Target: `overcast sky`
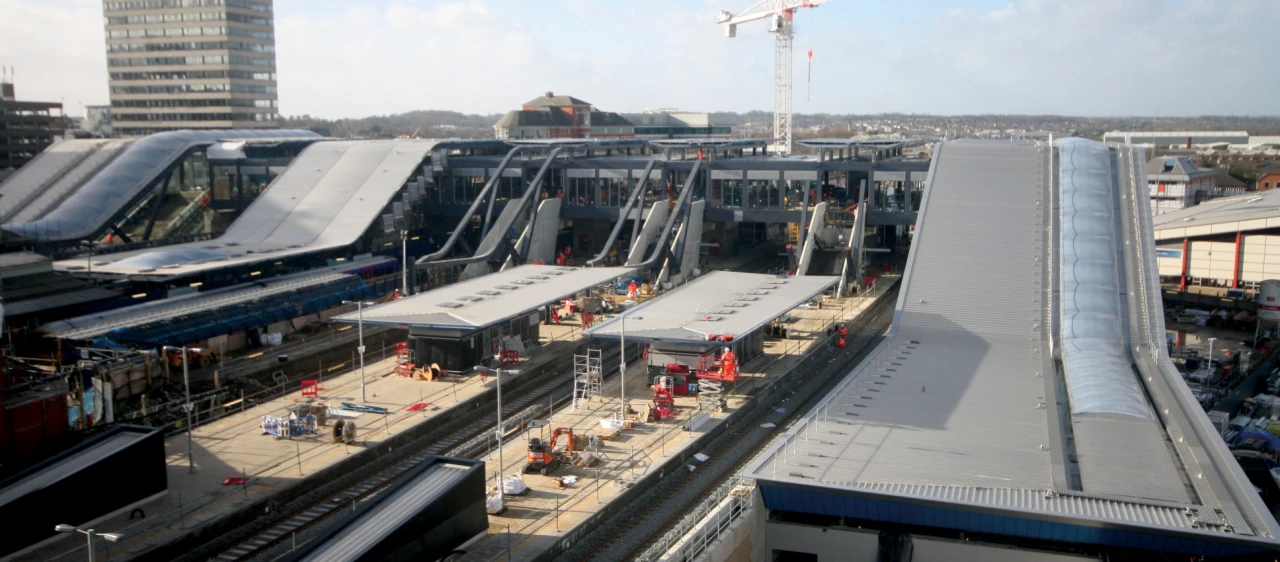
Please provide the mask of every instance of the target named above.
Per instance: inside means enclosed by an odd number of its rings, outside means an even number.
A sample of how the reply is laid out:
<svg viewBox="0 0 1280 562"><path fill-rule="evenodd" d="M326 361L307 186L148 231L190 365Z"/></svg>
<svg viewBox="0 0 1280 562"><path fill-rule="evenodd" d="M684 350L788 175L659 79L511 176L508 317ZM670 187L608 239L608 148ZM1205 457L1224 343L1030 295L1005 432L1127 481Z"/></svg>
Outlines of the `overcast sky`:
<svg viewBox="0 0 1280 562"><path fill-rule="evenodd" d="M955 114L998 113L1089 115L1280 115L1280 0L833 0L797 15L794 111L844 113L902 112ZM432 108L487 114L505 111L548 90L585 99L603 110L628 111L659 107L738 111L772 109L773 41L762 22L741 27L737 39L727 40L714 20L719 9L742 9L754 0L275 0L280 112L338 118ZM108 103L101 0L0 0L0 65L15 67L19 98L64 101L69 114L80 114L79 105ZM805 52L812 49L812 71Z"/></svg>

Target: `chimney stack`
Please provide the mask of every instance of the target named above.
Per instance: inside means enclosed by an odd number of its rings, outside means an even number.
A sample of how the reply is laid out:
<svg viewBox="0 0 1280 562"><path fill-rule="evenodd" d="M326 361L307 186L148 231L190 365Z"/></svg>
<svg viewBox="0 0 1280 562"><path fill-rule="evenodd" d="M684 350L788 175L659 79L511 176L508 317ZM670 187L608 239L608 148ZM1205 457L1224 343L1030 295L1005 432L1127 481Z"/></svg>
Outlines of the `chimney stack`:
<svg viewBox="0 0 1280 562"><path fill-rule="evenodd" d="M554 95L552 91L546 91L545 93L545 97L548 98L552 98Z"/></svg>

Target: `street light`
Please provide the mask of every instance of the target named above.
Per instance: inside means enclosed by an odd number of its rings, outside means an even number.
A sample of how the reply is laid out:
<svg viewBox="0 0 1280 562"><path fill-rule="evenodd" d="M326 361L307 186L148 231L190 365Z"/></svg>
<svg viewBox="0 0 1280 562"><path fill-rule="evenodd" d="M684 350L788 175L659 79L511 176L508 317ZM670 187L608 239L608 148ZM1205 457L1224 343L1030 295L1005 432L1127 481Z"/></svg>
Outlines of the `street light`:
<svg viewBox="0 0 1280 562"><path fill-rule="evenodd" d="M497 475L499 498L504 500L503 477L504 464L503 453L503 435L502 408L501 377L503 372L515 375L521 374L523 370L504 370L500 368L491 368L477 365L476 369L481 370L490 371L495 373L497 396L497 431L496 431L499 460Z"/></svg>
<svg viewBox="0 0 1280 562"><path fill-rule="evenodd" d="M189 473L194 474L193 440L192 437L192 414L194 407L191 401L189 382L188 351L202 352L202 348L191 348L165 345L162 350L167 351L171 350L176 351L180 350L182 354L183 378L185 393L185 400L184 409L186 412L186 422L188 449Z"/></svg>
<svg viewBox="0 0 1280 562"><path fill-rule="evenodd" d="M402 297L409 297L408 274L407 248L408 229L399 231L401 235L402 249Z"/></svg>
<svg viewBox="0 0 1280 562"><path fill-rule="evenodd" d="M1206 385L1212 383L1214 379L1213 345L1217 338L1216 337L1208 338L1209 344L1209 348L1207 360L1207 364L1208 380L1206 381Z"/></svg>
<svg viewBox="0 0 1280 562"><path fill-rule="evenodd" d="M365 305L371 305L376 303L364 301L356 301L344 300L342 304L356 304L358 316L358 349L360 369L361 383L362 402L367 402L365 375L365 347L363 340L362 307Z"/></svg>
<svg viewBox="0 0 1280 562"><path fill-rule="evenodd" d="M59 524L55 526L55 531L61 533L73 533L78 532L83 534L87 537L88 562L94 562L93 536L98 536L112 543L118 542L123 536L121 533L98 533L93 529L82 530L72 525L64 524Z"/></svg>
<svg viewBox="0 0 1280 562"><path fill-rule="evenodd" d="M625 352L625 321L630 309L617 316L620 323L620 346L621 350L620 357L620 399L621 403L620 408L621 414L620 423L624 423L626 419L625 384L626 361ZM633 318L639 320L643 320L643 317L638 316Z"/></svg>

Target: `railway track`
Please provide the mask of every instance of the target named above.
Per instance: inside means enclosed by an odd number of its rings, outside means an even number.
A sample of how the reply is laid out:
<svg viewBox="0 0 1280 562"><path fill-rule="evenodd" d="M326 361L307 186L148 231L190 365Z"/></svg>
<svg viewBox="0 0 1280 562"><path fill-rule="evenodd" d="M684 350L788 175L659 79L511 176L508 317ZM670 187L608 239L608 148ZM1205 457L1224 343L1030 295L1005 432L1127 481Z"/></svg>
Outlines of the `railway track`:
<svg viewBox="0 0 1280 562"><path fill-rule="evenodd" d="M352 507L354 503L369 497L385 487L431 456L440 455L471 458L483 456L497 426L496 410L492 406L476 408L463 419L455 420L423 437L363 475L309 499L302 505L261 525L210 555L197 558L229 562L252 559L293 538L330 515ZM553 367L536 376L537 380L528 382L525 391L504 401L502 411L506 433L520 428L510 422L530 418L532 413L542 411L569 396L570 388L568 374L571 368ZM603 357L607 374L611 363L615 369L619 353L616 349ZM562 365L566 362L553 360L549 365Z"/></svg>
<svg viewBox="0 0 1280 562"><path fill-rule="evenodd" d="M593 541L591 536L557 559L585 561L652 560L663 553L647 551L659 537L673 529L678 521L764 447L774 435L783 431L825 394L872 351L891 322L894 289L875 306L873 316L854 331L851 340L855 347L852 352L836 354L811 371L809 376L797 382L783 414L779 414L773 407L757 407L750 411L747 418L732 422L740 429L726 435L714 449L703 451L712 458L697 470L684 476L638 510L624 510L615 515L615 520L600 525L601 533L608 532L606 536ZM765 429L759 426L766 421L776 424L775 428Z"/></svg>
<svg viewBox="0 0 1280 562"><path fill-rule="evenodd" d="M324 491L294 502L297 507L260 525L251 524L252 530L242 531L227 544L187 556L188 560L214 560L226 562L261 558L287 541L295 540L328 516L352 508L354 504L375 494L433 455L474 458L483 457L491 440L498 421L493 405L477 408L463 418L447 423L402 449L393 457L379 461L378 465L341 484L328 484ZM567 375L571 370L571 366L560 368L553 367L536 376L520 394L503 401L503 416L506 434L520 428L510 422L534 418L535 413L553 409L570 398L571 390ZM763 272L779 258L768 254L752 260L736 269L740 271ZM617 369L619 351L615 348L603 356L606 374ZM570 362L552 360L548 365L571 365Z"/></svg>

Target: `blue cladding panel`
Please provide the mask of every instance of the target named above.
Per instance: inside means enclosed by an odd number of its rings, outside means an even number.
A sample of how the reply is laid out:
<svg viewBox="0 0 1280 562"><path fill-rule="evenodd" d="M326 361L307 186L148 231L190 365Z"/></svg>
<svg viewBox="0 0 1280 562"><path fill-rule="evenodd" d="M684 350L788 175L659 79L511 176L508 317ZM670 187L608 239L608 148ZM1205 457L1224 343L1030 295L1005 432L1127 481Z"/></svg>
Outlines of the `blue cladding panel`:
<svg viewBox="0 0 1280 562"><path fill-rule="evenodd" d="M1104 528L969 511L885 500L871 499L762 485L760 489L766 505L770 509L950 529L971 532L1027 537L1054 541L1208 556L1231 556L1264 551L1243 545L1109 528Z"/></svg>

